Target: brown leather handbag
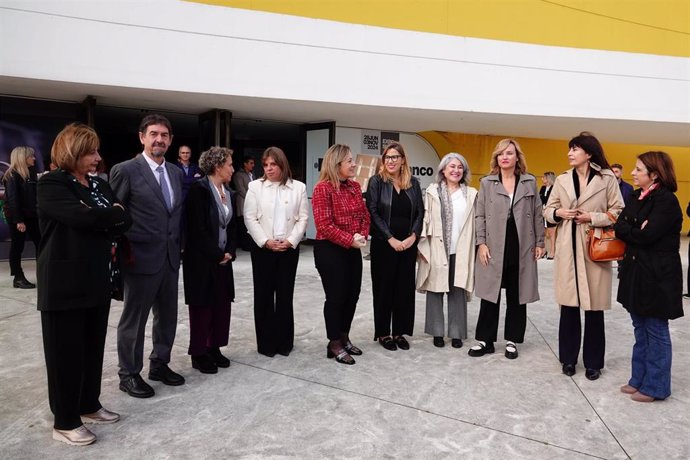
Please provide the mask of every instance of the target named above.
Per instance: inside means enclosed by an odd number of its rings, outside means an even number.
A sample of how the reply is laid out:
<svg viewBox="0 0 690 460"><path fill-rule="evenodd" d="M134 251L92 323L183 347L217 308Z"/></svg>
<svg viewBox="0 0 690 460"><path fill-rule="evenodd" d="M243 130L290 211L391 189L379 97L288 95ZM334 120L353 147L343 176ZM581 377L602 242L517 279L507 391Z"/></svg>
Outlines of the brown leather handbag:
<svg viewBox="0 0 690 460"><path fill-rule="evenodd" d="M590 227L587 231L588 241L588 254L591 260L597 262L618 261L623 259L625 253L626 243L615 237L615 231L612 224L610 226L599 228ZM611 212L606 213L614 224L616 222L616 218Z"/></svg>

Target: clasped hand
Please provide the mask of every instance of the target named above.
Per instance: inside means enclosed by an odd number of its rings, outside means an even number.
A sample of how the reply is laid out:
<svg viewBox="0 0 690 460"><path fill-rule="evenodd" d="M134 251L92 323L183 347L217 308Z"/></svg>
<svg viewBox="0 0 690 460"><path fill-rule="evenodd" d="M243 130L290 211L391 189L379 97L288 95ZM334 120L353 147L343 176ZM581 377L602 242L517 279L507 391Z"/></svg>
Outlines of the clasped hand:
<svg viewBox="0 0 690 460"><path fill-rule="evenodd" d="M564 220L574 220L576 224L581 224L591 222L591 216L589 212L578 208L576 209L571 209L561 208L556 211L555 215L559 217Z"/></svg>

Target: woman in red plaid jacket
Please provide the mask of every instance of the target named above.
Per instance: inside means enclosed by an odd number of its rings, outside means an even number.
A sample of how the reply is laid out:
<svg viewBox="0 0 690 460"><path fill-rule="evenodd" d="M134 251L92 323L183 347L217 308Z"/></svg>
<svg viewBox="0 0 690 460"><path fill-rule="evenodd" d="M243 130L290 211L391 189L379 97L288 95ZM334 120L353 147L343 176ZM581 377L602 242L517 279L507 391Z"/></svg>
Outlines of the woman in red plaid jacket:
<svg viewBox="0 0 690 460"><path fill-rule="evenodd" d="M356 165L350 148L346 145L336 144L329 148L323 160L320 178L313 191L312 203L316 233L314 252L315 264L321 278L325 293L324 314L328 339L327 358L335 358L337 362L350 365L356 364L351 355L361 355L362 351L350 342L349 333L360 292L362 275L362 258L360 248L365 247L370 225L370 216L364 203L360 185L352 179L355 175Z"/></svg>

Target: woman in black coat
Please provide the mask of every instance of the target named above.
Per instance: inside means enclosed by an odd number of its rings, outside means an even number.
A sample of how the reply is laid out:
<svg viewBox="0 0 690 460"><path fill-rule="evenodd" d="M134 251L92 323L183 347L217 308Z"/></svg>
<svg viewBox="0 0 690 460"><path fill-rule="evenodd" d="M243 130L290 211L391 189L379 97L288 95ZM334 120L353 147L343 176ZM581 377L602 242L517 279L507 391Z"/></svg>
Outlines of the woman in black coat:
<svg viewBox="0 0 690 460"><path fill-rule="evenodd" d="M371 218L371 268L375 329L374 339L388 350L409 349L409 344L403 335L413 335L415 308L415 267L417 252L417 242L421 233L424 214L424 205L419 181L412 175L403 145L393 141L382 153L382 161L378 173L369 180L366 195L366 202Z"/></svg>
<svg viewBox="0 0 690 460"><path fill-rule="evenodd" d="M187 236L183 258L183 273L185 300L189 307L190 329L190 343L188 352L191 357L193 367L203 373L212 374L217 373L218 367L228 368L231 361L220 353L220 348L228 344L231 304L234 299L234 282L231 262L235 259L236 242L235 237L235 196L226 186L233 173L231 149L220 147L213 147L200 155L200 167L206 176L193 183L186 199L186 214Z"/></svg>
<svg viewBox="0 0 690 460"><path fill-rule="evenodd" d="M104 348L111 297L111 258L115 237L124 233L131 225L130 216L118 201L107 182L87 174L94 171L101 160L98 152L99 140L94 130L84 125L70 124L58 135L52 147L52 161L59 169L45 174L37 184L38 215L43 239L37 263L38 295L38 308L41 312L44 349L47 371L50 407L55 416L53 439L73 445L86 445L94 442L96 437L83 423L104 424L118 422L119 415L104 409L99 401Z"/></svg>
<svg viewBox="0 0 690 460"><path fill-rule="evenodd" d="M672 350L668 321L683 316L682 299L682 270L679 251L682 222L682 211L675 194L677 186L671 158L665 152L647 152L639 156L632 174L634 184L639 187L629 199L615 226L617 237L625 241L627 245L624 259L620 265L620 279L617 299L630 313L634 329L635 339L632 355L632 374L628 384L621 387L621 391L631 395L631 399L640 402L648 402L665 399L671 394L671 372Z"/></svg>
<svg viewBox="0 0 690 460"><path fill-rule="evenodd" d="M13 149L10 156L10 167L2 177L5 184L5 200L4 213L8 223L11 239L9 260L11 276L14 276L13 288L30 289L37 287L27 280L21 266L21 258L27 236L32 239L37 252L40 244L40 233L37 214L36 193L37 174L35 168L35 152L33 148L25 146L21 146Z"/></svg>

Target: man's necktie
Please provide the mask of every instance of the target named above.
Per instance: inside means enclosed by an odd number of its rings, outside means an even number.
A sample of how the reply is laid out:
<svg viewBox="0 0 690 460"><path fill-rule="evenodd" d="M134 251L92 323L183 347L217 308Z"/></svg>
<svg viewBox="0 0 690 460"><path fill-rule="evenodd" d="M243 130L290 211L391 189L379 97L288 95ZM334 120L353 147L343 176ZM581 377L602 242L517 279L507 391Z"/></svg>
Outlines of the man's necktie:
<svg viewBox="0 0 690 460"><path fill-rule="evenodd" d="M172 210L172 199L170 193L165 176L163 166L158 166L156 169L159 175L159 180L163 196L168 210Z"/></svg>

